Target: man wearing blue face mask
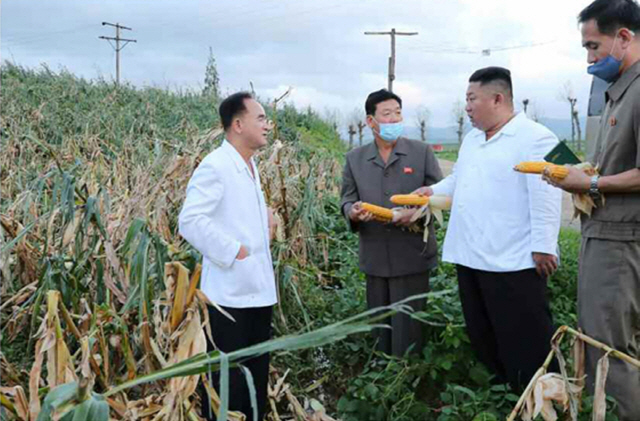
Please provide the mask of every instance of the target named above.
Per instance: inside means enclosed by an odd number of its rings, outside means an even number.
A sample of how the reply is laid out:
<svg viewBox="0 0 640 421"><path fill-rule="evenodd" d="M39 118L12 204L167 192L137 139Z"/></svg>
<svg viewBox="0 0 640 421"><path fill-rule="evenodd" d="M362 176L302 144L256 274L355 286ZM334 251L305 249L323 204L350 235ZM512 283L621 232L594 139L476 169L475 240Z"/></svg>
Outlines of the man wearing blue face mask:
<svg viewBox="0 0 640 421"><path fill-rule="evenodd" d="M362 209L361 203L366 202L390 208L394 206L389 200L393 194L408 194L420 186L433 184L443 177L431 147L427 143L403 138L402 100L393 93L383 89L370 94L365 102L366 120L374 136L373 142L350 151L347 155L344 171L341 198L341 208L352 231L359 234L360 269L365 273L367 281L367 305L369 309L388 305L414 295L427 292L429 287L429 272L437 265L437 245L432 223L429 227L430 235L427 243L423 243L423 233L411 231L406 229L415 210L399 210L393 223L383 224L372 220L372 215ZM423 345L422 324L406 315L398 314L386 322L392 329L377 329L374 333L377 340L377 350L401 357L412 345L413 352L421 353ZM416 311L424 310L425 300L408 303Z"/></svg>
<svg viewBox="0 0 640 421"><path fill-rule="evenodd" d="M578 282L578 323L586 334L636 358L640 358L640 32L640 7L635 0L597 0L581 12L578 18L581 25L582 43L587 50L588 72L613 84L606 91L606 107L603 112L593 154L587 159L599 168L600 175L591 177L571 167L565 180L557 180L544 175L549 183L570 192L588 192L594 199L597 206L590 217L582 216L582 247L580 256ZM640 421L640 370L612 357L605 391L618 401L618 418L622 421ZM603 352L587 346L586 359L587 387L593 391L597 361Z"/></svg>

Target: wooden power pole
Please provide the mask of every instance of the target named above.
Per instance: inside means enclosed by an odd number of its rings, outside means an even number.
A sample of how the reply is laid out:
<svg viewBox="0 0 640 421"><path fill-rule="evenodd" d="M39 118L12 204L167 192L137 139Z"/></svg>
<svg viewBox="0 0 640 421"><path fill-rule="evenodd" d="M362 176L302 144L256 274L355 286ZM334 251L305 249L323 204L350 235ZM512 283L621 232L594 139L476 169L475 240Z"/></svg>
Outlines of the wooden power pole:
<svg viewBox="0 0 640 421"><path fill-rule="evenodd" d="M120 29L131 30L133 29L131 28L119 25L119 23L114 24L106 22L102 22L102 26L108 25L116 28L116 37L109 37L101 36L98 38L106 40L110 43L116 52L116 85L119 85L120 75L120 52L128 43L133 42L136 44L137 40L121 38L120 35ZM115 40L115 46L110 42ZM120 45L121 40L125 44Z"/></svg>
<svg viewBox="0 0 640 421"><path fill-rule="evenodd" d="M391 35L391 56L389 57L388 82L388 90L393 93L393 82L395 79L395 65L396 49L395 45L396 39L396 35L411 36L418 35L418 32L398 32L392 27L391 31L385 32L364 32L365 35Z"/></svg>

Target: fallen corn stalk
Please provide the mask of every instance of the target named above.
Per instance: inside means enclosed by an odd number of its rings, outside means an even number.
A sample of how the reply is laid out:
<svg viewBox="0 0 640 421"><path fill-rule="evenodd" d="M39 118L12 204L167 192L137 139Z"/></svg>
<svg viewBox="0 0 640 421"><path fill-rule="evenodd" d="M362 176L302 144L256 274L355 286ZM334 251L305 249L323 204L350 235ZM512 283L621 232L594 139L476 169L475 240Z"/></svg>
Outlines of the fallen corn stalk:
<svg viewBox="0 0 640 421"><path fill-rule="evenodd" d="M551 340L553 349L548 354L543 364L536 372L525 389L506 421L514 421L518 415L521 415L523 420L529 420L533 414L526 409L526 402L532 399L535 401L535 390L539 383L547 381L548 377L544 377L549 366L555 354L559 352L559 345L567 333L575 337L577 340L604 351L607 354L598 362L598 382L596 389L596 393L594 407L594 415L606 413L606 407L604 401L604 386L606 378L606 371L604 365L608 365L608 356L617 358L628 363L640 371L640 361L612 348L605 344L567 326L561 326L556 332ZM565 374L562 375L564 383L575 386L565 389L568 399L574 399L579 396L582 389L580 383L582 379L575 379L575 383L569 381ZM574 376L583 372L581 367L574 367L575 371ZM600 420L605 418L595 418L593 419ZM599 389L598 385L602 385Z"/></svg>

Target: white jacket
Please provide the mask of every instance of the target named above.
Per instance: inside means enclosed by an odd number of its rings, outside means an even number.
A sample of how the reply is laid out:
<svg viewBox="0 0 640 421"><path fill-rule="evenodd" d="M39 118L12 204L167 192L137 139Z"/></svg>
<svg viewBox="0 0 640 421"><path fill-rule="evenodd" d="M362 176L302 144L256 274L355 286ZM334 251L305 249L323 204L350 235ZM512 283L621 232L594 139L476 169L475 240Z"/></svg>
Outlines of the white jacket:
<svg viewBox="0 0 640 421"><path fill-rule="evenodd" d="M260 307L272 305L278 302L270 246L267 210L257 168L252 157L251 161L255 180L243 158L226 139L220 147L208 154L195 171L188 184L185 202L179 216L179 233L204 256L201 283L201 289L211 301L223 306L235 308ZM244 260L235 260L242 244L250 254Z"/></svg>

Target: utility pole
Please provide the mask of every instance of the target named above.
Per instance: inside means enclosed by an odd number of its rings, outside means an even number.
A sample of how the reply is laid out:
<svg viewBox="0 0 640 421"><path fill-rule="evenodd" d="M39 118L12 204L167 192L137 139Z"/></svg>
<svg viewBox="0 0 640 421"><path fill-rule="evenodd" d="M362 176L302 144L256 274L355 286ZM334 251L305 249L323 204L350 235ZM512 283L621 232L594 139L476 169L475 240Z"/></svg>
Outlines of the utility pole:
<svg viewBox="0 0 640 421"><path fill-rule="evenodd" d="M109 37L101 36L98 38L106 40L109 42L116 52L116 85L119 85L120 75L120 52L128 43L133 42L136 44L137 40L121 38L120 35L120 30L123 29L128 30L132 30L132 28L127 27L119 25L119 23L114 24L106 22L102 22L102 26L108 25L116 28L116 37ZM115 47L110 41L115 41ZM122 40L124 43L121 47L120 43Z"/></svg>
<svg viewBox="0 0 640 421"><path fill-rule="evenodd" d="M396 35L411 36L418 35L418 32L397 32L394 27L390 32L364 32L365 35L391 35L391 55L389 58L388 83L388 90L393 93L393 82L395 79L395 68L396 46L395 48Z"/></svg>

